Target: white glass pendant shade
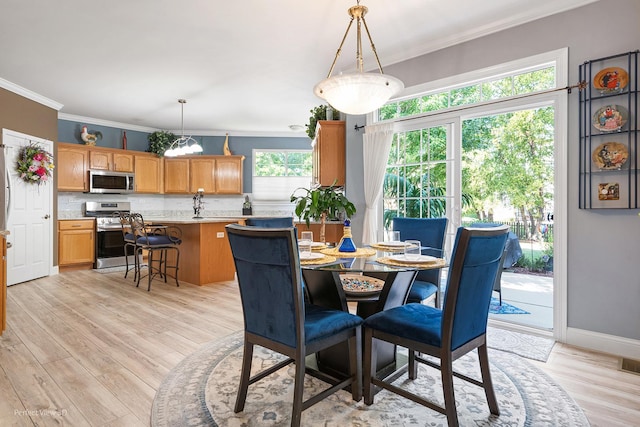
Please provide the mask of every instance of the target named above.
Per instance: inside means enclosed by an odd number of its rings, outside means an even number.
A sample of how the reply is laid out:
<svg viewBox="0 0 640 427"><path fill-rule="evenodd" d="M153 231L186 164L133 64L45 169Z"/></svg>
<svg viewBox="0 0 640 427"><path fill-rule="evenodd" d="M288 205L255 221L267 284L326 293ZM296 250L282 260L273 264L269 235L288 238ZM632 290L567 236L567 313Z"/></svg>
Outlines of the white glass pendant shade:
<svg viewBox="0 0 640 427"><path fill-rule="evenodd" d="M203 148L196 142L190 146L191 148L191 152L194 153L199 153L203 152Z"/></svg>
<svg viewBox="0 0 640 427"><path fill-rule="evenodd" d="M367 114L381 107L393 96L404 88L404 84L399 79L385 74L356 72L329 77L318 83L314 88L314 93L319 97L325 100L334 108L346 114L357 115Z"/></svg>

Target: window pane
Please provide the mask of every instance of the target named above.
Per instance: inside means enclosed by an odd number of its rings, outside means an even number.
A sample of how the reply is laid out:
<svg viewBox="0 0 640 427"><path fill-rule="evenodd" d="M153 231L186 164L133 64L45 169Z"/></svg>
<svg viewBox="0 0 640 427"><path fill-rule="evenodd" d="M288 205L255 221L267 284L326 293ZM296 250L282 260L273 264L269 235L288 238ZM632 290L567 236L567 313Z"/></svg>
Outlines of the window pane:
<svg viewBox="0 0 640 427"><path fill-rule="evenodd" d="M442 92L442 93L427 95L422 97L421 106L421 111L423 112L436 111L448 108L449 106L449 92Z"/></svg>
<svg viewBox="0 0 640 427"><path fill-rule="evenodd" d="M555 67L550 67L544 69L514 76L514 90L516 94L530 93L547 89L551 89L555 87Z"/></svg>
<svg viewBox="0 0 640 427"><path fill-rule="evenodd" d="M405 153L403 157L405 164L420 163L422 155L421 148L421 135L420 131L412 131L406 133L404 138L405 144Z"/></svg>
<svg viewBox="0 0 640 427"><path fill-rule="evenodd" d="M386 120L396 118L398 117L398 103L394 102L386 105L380 108L379 113L379 119L382 120Z"/></svg>
<svg viewBox="0 0 640 427"><path fill-rule="evenodd" d="M419 98L415 98L399 102L399 116L404 117L420 113L420 107Z"/></svg>
<svg viewBox="0 0 640 427"><path fill-rule="evenodd" d="M482 84L482 100L484 101L502 98L512 96L513 92L513 80L510 76L505 78L488 82Z"/></svg>
<svg viewBox="0 0 640 427"><path fill-rule="evenodd" d="M480 98L480 89L479 85L475 85L462 88L451 90L451 106L467 105L479 102Z"/></svg>

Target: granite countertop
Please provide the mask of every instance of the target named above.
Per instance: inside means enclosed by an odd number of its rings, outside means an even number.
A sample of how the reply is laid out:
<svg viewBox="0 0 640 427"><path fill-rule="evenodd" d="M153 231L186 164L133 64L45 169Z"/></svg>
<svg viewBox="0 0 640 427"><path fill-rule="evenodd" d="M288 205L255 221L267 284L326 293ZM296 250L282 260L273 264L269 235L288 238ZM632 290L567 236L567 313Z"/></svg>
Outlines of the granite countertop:
<svg viewBox="0 0 640 427"><path fill-rule="evenodd" d="M167 217L144 217L145 223L160 223L183 224L194 224L211 223L232 222L236 222L243 217L205 217L197 219L193 218Z"/></svg>

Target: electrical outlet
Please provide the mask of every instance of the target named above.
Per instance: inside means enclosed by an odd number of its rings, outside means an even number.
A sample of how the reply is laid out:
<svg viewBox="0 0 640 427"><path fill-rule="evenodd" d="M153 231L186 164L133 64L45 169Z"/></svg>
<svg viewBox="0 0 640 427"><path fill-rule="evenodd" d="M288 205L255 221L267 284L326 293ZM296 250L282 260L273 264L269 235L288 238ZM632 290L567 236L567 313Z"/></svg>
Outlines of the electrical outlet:
<svg viewBox="0 0 640 427"><path fill-rule="evenodd" d="M224 238L224 234L225 236L224 232L217 232L217 233L216 237L219 238Z"/></svg>

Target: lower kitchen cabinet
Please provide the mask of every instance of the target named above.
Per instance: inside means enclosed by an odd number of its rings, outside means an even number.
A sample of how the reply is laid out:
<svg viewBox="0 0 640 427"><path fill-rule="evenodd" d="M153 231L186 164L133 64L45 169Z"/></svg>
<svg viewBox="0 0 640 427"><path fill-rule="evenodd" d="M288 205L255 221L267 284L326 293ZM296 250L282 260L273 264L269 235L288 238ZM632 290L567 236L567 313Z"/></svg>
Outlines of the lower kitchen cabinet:
<svg viewBox="0 0 640 427"><path fill-rule="evenodd" d="M95 227L93 218L84 220L58 220L58 262L60 270L85 269L91 269L94 263L95 253Z"/></svg>

